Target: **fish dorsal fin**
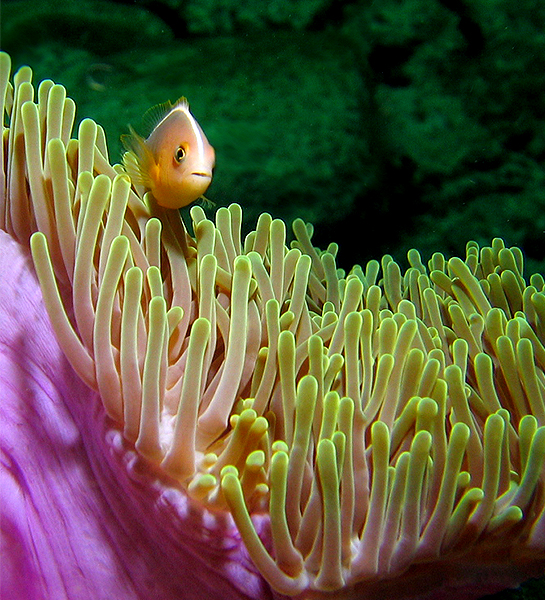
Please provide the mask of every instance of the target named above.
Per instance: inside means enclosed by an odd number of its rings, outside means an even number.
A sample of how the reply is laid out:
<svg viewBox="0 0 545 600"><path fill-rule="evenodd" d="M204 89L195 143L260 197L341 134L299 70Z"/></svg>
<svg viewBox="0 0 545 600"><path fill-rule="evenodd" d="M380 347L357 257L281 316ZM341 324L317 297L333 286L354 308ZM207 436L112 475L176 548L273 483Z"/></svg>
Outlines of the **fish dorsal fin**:
<svg viewBox="0 0 545 600"><path fill-rule="evenodd" d="M145 132L145 136L148 137L162 120L177 106L181 106L186 109L189 109L189 105L187 99L182 96L174 104L169 101L155 105L148 109L143 115L142 120L143 131Z"/></svg>

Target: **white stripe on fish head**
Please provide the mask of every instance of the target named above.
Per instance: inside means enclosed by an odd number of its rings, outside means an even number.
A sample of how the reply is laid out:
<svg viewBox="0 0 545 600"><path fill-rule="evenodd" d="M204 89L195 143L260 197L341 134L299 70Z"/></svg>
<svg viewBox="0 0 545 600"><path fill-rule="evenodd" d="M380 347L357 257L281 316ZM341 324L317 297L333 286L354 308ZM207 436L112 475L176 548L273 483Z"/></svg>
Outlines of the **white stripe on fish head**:
<svg viewBox="0 0 545 600"><path fill-rule="evenodd" d="M192 131L195 137L196 143L197 144L196 153L199 160L200 161L205 159L205 154L204 135L202 130L194 117L191 113L187 104L183 105L179 105L173 110L181 110L186 116L189 122Z"/></svg>

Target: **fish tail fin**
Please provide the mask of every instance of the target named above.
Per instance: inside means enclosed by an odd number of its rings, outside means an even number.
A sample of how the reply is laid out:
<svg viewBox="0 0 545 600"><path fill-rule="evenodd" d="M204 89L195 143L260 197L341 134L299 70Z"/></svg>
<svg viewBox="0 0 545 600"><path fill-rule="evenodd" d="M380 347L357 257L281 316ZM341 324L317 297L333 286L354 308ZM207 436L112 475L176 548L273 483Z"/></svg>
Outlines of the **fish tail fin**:
<svg viewBox="0 0 545 600"><path fill-rule="evenodd" d="M150 177L150 172L151 168L154 163L154 157L145 139L138 135L133 128L129 126L130 133L121 136L121 140L126 150L122 157L123 166L134 184L142 185L148 188L151 186L152 181Z"/></svg>

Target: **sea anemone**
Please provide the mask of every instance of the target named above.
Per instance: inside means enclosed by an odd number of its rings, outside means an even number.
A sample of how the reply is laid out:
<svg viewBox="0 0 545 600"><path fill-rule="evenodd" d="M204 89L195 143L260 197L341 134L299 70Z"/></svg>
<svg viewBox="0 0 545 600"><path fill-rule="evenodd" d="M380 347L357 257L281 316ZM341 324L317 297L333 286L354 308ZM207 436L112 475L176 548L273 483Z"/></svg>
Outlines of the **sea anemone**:
<svg viewBox="0 0 545 600"><path fill-rule="evenodd" d="M70 139L76 109L62 86L41 82L35 101L30 68L23 67L8 84L9 56L1 54L0 97L8 125L3 132L1 227L12 239L3 244L29 246L43 298L57 341L76 374L93 392L84 393L73 376L66 390L75 422L82 403L94 422L82 424L85 450L97 472L110 464L106 497L115 521L112 530L129 529L118 499L125 494L127 513L138 511L140 552L177 547L179 552L143 577L139 597L158 597L149 579L180 568L188 588L175 591L179 598L217 597L376 598L472 598L545 572L545 282L540 274L524 280L522 252L495 239L489 248L468 243L465 260L434 254L426 265L415 249L408 254L409 267L404 273L390 255L346 273L336 267L336 244L320 252L311 243L312 227L297 219L293 225L296 240L287 247L285 223L262 213L254 231L241 240L242 211L238 205L218 209L213 223L199 205L191 208L193 235L189 234L178 212L160 208L151 194L133 185L121 166L110 166L104 132L89 118L81 122L77 139ZM217 582L229 578L229 593Z"/></svg>

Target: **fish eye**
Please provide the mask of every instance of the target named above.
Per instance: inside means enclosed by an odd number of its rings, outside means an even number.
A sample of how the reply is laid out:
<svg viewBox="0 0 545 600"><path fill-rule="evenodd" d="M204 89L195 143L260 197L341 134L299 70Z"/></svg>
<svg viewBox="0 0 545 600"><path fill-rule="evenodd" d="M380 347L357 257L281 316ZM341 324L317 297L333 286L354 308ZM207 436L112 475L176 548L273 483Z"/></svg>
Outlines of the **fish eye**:
<svg viewBox="0 0 545 600"><path fill-rule="evenodd" d="M185 157L186 153L185 149L181 146L179 146L176 151L175 154L175 159L179 164Z"/></svg>

